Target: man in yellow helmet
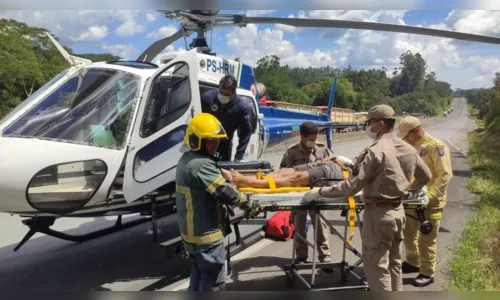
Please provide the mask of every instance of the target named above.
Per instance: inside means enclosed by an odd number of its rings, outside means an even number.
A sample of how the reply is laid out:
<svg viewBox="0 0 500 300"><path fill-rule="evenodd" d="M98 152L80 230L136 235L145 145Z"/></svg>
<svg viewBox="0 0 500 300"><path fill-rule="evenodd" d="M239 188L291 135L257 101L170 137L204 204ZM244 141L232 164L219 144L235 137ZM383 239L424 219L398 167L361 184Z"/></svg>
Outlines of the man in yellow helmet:
<svg viewBox="0 0 500 300"><path fill-rule="evenodd" d="M450 154L448 147L441 141L425 132L417 118L411 116L407 116L400 121L398 136L414 147L418 151L420 156L432 172L432 179L427 185L427 194L430 201L428 207L425 212L425 217L432 225L432 231L428 234L419 233L420 224L414 211L407 211L406 213L414 218L407 218L407 221L404 232L404 241L406 252L406 259L403 263L402 269L403 273L408 273L419 272L419 274L411 284L418 287L424 287L434 282L434 275L436 264L436 241L443 210L446 203L447 187L453 175Z"/></svg>
<svg viewBox="0 0 500 300"><path fill-rule="evenodd" d="M244 211L250 217L257 215L261 209L249 200L245 194L239 192L231 183L227 182L229 171L225 172L226 176L221 173L215 157L220 139L227 139L227 134L218 120L213 115L202 113L195 116L189 123L184 139L183 153L176 168L176 199L178 223L184 247L189 254L192 261L192 267L189 291L216 291L224 289L226 273L225 269L226 251L224 244L224 238L227 233L225 223L225 209L224 205L237 206Z"/></svg>

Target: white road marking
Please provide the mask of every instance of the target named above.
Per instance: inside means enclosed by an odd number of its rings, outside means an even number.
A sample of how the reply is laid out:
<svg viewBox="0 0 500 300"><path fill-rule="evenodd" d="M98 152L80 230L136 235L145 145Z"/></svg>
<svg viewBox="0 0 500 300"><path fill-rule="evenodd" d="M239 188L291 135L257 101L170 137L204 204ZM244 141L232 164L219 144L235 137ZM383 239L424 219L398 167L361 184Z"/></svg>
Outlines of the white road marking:
<svg viewBox="0 0 500 300"><path fill-rule="evenodd" d="M465 157L470 160L470 159L467 154L465 154L463 150L459 148L454 144L450 141L450 138L460 133L460 132L467 124L470 120L467 116L461 128L457 130L452 134L446 138L446 141L461 154ZM459 114L461 112L463 103L463 99L460 104L460 110Z"/></svg>

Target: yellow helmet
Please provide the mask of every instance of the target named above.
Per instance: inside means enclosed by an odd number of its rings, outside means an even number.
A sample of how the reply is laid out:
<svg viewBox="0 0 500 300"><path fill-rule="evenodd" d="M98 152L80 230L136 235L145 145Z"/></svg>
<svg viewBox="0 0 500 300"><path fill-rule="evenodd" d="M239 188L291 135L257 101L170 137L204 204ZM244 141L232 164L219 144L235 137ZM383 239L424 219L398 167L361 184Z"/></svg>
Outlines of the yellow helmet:
<svg viewBox="0 0 500 300"><path fill-rule="evenodd" d="M201 146L201 140L206 138L215 139L226 139L227 135L222 125L217 118L210 114L206 113L201 113L197 115L189 122L184 139L184 142L191 150L196 151L200 150Z"/></svg>

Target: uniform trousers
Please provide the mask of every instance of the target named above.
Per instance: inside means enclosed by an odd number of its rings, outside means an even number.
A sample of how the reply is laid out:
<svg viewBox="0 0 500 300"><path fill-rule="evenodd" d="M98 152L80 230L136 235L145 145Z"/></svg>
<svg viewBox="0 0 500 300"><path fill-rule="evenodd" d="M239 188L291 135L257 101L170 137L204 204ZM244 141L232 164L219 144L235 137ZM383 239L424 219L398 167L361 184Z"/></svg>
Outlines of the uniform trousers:
<svg viewBox="0 0 500 300"><path fill-rule="evenodd" d="M363 248L362 253L364 270L367 282L371 291L403 291L402 274L402 266L401 253L403 238L403 233L406 220L403 207L400 203L396 208L392 205L383 205L379 206L375 203L366 204L363 214L363 221L361 235Z"/></svg>
<svg viewBox="0 0 500 300"><path fill-rule="evenodd" d="M295 217L294 224L296 233L300 234L302 237L307 238L305 227L307 217L307 213L309 213L311 220L311 224L315 231L317 231L317 244L318 258L320 262L326 262L331 261L331 255L329 242L328 237L330 233L329 228L321 218L317 215L315 211L305 212L307 211L298 211ZM309 245L303 241L297 238L296 253L297 259L308 259ZM323 216L326 217L326 211L320 211ZM318 227L314 227L315 221L317 217Z"/></svg>
<svg viewBox="0 0 500 300"><path fill-rule="evenodd" d="M432 231L426 235L420 233L420 222L412 218L407 218L407 223L404 232L404 241L406 253L406 260L409 264L420 268L420 274L430 277L434 276L436 266L437 236L440 226L443 209L426 209L424 212L425 219L432 224ZM415 211L407 211L407 214L417 217Z"/></svg>

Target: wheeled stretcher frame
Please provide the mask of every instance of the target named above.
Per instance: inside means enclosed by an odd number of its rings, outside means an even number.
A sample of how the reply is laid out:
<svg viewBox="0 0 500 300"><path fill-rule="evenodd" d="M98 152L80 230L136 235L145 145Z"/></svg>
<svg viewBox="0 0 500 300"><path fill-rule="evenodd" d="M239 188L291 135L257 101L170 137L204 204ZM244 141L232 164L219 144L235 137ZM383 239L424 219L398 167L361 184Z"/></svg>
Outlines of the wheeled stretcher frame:
<svg viewBox="0 0 500 300"><path fill-rule="evenodd" d="M264 212L287 211L291 211L294 218L298 211L315 211L318 216L325 222L330 229L331 234L335 235L341 239L344 244L343 250L342 261L338 263L328 262L321 263L317 261L316 253L317 251L317 230L314 230L314 236L313 243L307 241L307 237L302 236L294 231L293 241L292 258L291 263L284 266L285 276L287 286L295 286L295 278L299 278L309 291L357 290L355 289L368 290L368 285L365 279L354 272L355 268L359 267L363 261L361 253L352 246L352 239L355 225L354 218L355 213L359 225L359 233L361 233L362 222L360 219L359 214L364 207L360 197L360 193L352 197L349 197L348 202L335 202L320 199L307 203L297 203L297 201L281 201L269 202L269 194L263 193L259 193L249 196L259 204ZM348 280L349 273L359 280L360 285L324 288L316 288L315 282L316 270L324 268L341 269L341 282L344 283ZM347 225L342 236L319 211L323 210L340 210L351 230L351 235L348 239ZM313 248L313 258L312 263L297 264L295 260L295 252L297 239L300 239ZM429 200L425 197L415 199L402 201L404 208L417 210L418 219L421 223L425 222L423 211L426 209ZM347 249L359 258L354 264L349 265L346 260ZM310 269L312 272L311 282L307 282L298 271L306 269ZM312 185L314 186L321 181L341 181L344 179L321 179ZM273 197L275 197L279 194L286 198L287 193L275 193ZM318 218L315 218L314 228L318 228Z"/></svg>

